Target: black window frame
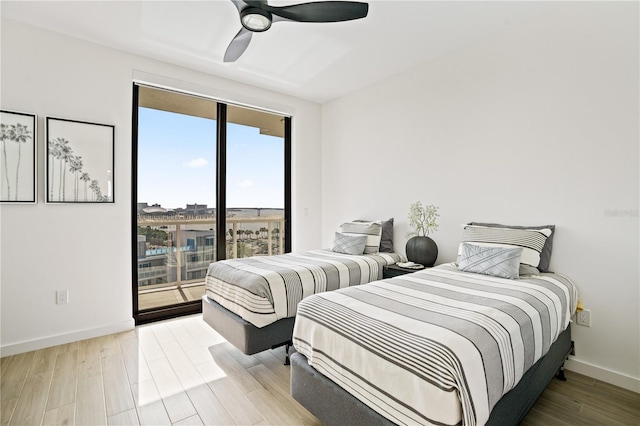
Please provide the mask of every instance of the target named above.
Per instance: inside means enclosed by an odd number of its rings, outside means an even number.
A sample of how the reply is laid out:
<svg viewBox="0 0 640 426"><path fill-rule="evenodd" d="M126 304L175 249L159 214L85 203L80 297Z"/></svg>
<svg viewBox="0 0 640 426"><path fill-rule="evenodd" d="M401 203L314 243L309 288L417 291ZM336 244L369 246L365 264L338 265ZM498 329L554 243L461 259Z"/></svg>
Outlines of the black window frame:
<svg viewBox="0 0 640 426"><path fill-rule="evenodd" d="M132 296L132 313L135 325L139 325L186 315L202 313L202 300L195 301L144 310L139 310L138 291L137 232L138 140L138 126L139 88L142 84L134 82L132 86L132 143L131 208L132 218L131 222ZM226 187L227 105L246 108L242 105L232 104L215 99L210 100L217 102L216 133L216 230L217 260L226 260ZM291 253L292 231L291 209L292 203L291 191L292 185L292 141L292 117L283 114L284 122L284 253ZM189 94L185 96L194 96Z"/></svg>

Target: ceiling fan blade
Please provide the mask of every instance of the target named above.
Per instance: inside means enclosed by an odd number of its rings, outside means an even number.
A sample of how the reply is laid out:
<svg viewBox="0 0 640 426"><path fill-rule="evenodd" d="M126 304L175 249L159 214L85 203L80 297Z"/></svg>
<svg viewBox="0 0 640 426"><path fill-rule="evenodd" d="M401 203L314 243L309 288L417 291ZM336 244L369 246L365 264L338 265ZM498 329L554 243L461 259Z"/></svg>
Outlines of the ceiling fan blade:
<svg viewBox="0 0 640 426"><path fill-rule="evenodd" d="M242 0L231 0L231 1L239 12L243 9L247 7L247 3L246 3Z"/></svg>
<svg viewBox="0 0 640 426"><path fill-rule="evenodd" d="M247 48L251 40L252 36L252 32L248 31L243 26L230 43L225 53L224 58L224 62L233 62L237 60L244 52Z"/></svg>
<svg viewBox="0 0 640 426"><path fill-rule="evenodd" d="M261 8L275 15L291 20L301 22L338 22L358 19L366 17L368 12L368 3L348 1L320 1L279 7L263 4Z"/></svg>

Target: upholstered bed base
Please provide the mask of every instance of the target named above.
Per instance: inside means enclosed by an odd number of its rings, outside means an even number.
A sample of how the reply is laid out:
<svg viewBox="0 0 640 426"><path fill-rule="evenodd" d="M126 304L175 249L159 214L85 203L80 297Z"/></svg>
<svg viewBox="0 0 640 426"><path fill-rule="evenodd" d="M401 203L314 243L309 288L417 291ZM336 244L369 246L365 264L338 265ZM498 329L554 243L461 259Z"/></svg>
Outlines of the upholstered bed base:
<svg viewBox="0 0 640 426"><path fill-rule="evenodd" d="M393 425L393 423L370 408L310 366L305 356L296 352L291 355L291 395L326 425ZM558 337L548 353L528 370L515 388L501 398L493 409L487 425L516 425L521 421L556 374L561 369L564 362L573 350L570 326Z"/></svg>
<svg viewBox="0 0 640 426"><path fill-rule="evenodd" d="M287 318L279 320L262 328L259 328L230 311L209 298L205 295L203 298L203 317L204 321L231 343L243 352L248 355L254 354L269 349L287 344L291 341L294 322L295 318Z"/></svg>

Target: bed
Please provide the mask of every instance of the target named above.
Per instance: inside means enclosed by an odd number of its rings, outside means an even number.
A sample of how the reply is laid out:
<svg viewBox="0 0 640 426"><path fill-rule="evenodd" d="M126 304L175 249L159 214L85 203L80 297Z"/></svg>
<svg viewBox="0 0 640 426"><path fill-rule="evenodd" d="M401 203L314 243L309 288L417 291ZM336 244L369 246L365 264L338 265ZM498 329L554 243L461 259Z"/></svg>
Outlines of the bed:
<svg viewBox="0 0 640 426"><path fill-rule="evenodd" d="M209 266L205 280L205 294L203 298L203 319L231 343L247 355L290 343L298 303L309 295L367 283L381 279L384 267L405 260L404 256L391 250L393 219L377 222L357 221L345 223L335 235L331 249L316 250L272 256L260 256L215 262Z"/></svg>
<svg viewBox="0 0 640 426"><path fill-rule="evenodd" d="M544 250L553 228L523 229L472 225L465 228L457 262L361 286L309 297L299 304L293 337L296 353L292 354L291 392L294 398L326 424L437 424L441 425L518 424L573 349L569 324L577 305L577 288L563 275L539 271L549 266L540 260L548 257Z"/></svg>

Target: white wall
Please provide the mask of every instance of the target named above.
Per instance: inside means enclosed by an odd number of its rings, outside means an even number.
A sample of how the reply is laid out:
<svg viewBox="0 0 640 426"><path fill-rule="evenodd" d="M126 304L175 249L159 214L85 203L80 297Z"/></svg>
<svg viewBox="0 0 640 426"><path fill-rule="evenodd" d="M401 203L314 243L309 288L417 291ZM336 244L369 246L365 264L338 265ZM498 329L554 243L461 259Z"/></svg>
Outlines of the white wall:
<svg viewBox="0 0 640 426"><path fill-rule="evenodd" d="M323 243L329 246L332 233L342 221L357 218L396 218L395 245L403 252L408 229L407 216L409 203L419 200L440 206L440 229L433 236L440 248L439 263L454 261L463 223L474 220L526 225L557 225L551 268L574 279L585 307L592 310L592 328L573 326L577 353L569 368L640 392L640 363L639 228L638 224L639 192L638 3L570 2L557 5L556 12L476 41L472 46L409 70L357 92L323 105ZM617 209L622 216L608 216Z"/></svg>
<svg viewBox="0 0 640 426"><path fill-rule="evenodd" d="M1 256L0 273L1 295L1 343L3 356L18 352L126 329L133 327L131 285L131 128L132 80L134 76L183 89L264 108L273 108L293 115L293 246L295 250L317 248L320 243L321 184L320 179L320 106L312 103L122 52L3 19L1 30L1 109L36 113L39 118L39 202L35 205L4 205L0 206ZM115 125L115 205L44 205L44 116L58 117ZM70 304L55 305L56 289L70 289Z"/></svg>

